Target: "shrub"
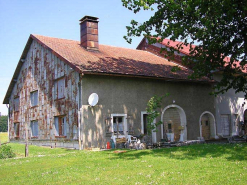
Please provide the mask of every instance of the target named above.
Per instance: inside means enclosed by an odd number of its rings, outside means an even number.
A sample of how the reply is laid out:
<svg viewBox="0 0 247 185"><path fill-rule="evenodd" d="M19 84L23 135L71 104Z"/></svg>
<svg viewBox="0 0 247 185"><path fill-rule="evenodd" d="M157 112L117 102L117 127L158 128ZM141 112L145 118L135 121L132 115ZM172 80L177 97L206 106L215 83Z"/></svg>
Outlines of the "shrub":
<svg viewBox="0 0 247 185"><path fill-rule="evenodd" d="M15 157L15 154L12 149L11 146L5 145L1 145L0 148L0 159L10 158Z"/></svg>

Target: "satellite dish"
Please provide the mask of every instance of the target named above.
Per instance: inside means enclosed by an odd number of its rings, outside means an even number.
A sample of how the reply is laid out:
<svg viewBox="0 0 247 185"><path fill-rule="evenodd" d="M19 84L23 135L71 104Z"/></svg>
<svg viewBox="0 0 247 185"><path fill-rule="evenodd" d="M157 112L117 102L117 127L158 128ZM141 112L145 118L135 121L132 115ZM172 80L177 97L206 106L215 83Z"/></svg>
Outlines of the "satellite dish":
<svg viewBox="0 0 247 185"><path fill-rule="evenodd" d="M95 106L98 102L99 98L97 94L95 93L93 93L89 96L88 101L89 105L91 106Z"/></svg>

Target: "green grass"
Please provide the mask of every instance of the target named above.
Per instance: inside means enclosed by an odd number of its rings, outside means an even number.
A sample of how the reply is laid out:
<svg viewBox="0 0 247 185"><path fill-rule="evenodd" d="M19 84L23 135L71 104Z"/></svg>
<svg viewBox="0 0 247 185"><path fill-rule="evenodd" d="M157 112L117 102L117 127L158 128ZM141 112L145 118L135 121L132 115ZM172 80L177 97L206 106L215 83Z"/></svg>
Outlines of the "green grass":
<svg viewBox="0 0 247 185"><path fill-rule="evenodd" d="M163 149L147 150L128 150L124 153L114 153L114 150L97 152L60 149L53 149L34 146L30 146L29 151L30 156L24 159L24 145L10 143L18 158L0 160L0 184L247 184L247 144L205 144Z"/></svg>
<svg viewBox="0 0 247 185"><path fill-rule="evenodd" d="M8 133L6 132L0 132L0 139L1 143L9 142L8 141Z"/></svg>

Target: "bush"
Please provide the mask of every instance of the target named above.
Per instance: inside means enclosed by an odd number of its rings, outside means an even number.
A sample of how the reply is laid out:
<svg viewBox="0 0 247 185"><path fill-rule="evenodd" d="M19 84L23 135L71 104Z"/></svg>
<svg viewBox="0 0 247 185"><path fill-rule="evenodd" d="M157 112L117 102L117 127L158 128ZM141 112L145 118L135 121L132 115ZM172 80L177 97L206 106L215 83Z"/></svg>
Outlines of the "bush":
<svg viewBox="0 0 247 185"><path fill-rule="evenodd" d="M11 146L5 145L1 145L0 148L0 159L10 158L15 157L15 154L12 149Z"/></svg>

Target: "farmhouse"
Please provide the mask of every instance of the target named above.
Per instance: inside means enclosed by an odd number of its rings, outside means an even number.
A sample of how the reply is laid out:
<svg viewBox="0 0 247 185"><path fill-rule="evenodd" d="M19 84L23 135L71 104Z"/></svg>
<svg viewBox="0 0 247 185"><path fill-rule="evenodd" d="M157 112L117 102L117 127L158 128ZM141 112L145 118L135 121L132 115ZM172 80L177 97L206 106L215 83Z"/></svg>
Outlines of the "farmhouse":
<svg viewBox="0 0 247 185"><path fill-rule="evenodd" d="M150 52L103 45L98 43L98 17L85 16L80 21L80 41L69 40L31 34L18 63L4 100L3 104L9 104L9 136L11 141L22 142L28 138L30 143L54 147L93 148L105 148L112 137L128 138L130 136L138 136L147 134L147 117L146 106L149 99L155 95L159 96L169 93L168 97L164 99L160 110L161 116L156 119L164 123L158 127L158 131L152 133L152 142L158 142L164 138L165 132L173 141L198 139L205 135L206 139L216 138L215 105L215 98L209 95L214 82L206 78L192 80L187 78L193 71L181 65L181 70L175 71L170 70L177 64ZM211 129L207 130L200 126L203 120Z"/></svg>

